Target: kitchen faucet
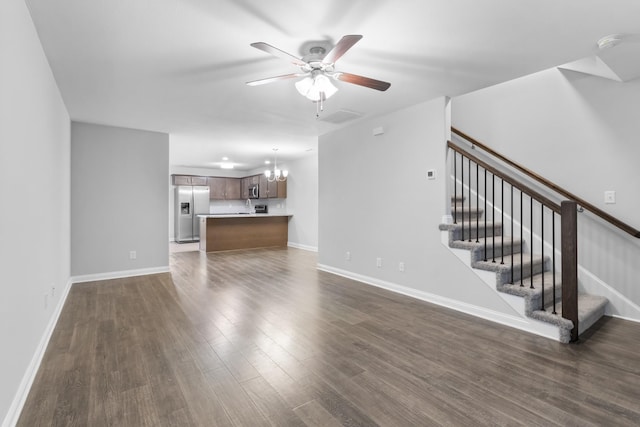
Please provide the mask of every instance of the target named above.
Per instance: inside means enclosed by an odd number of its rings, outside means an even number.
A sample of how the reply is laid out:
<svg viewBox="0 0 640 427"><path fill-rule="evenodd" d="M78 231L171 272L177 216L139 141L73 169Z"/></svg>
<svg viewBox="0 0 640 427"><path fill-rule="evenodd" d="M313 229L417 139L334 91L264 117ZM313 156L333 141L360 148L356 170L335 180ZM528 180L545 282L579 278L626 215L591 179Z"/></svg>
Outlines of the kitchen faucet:
<svg viewBox="0 0 640 427"><path fill-rule="evenodd" d="M254 213L253 210L252 206L251 199L247 199L246 204L246 205L248 208L248 213L250 214Z"/></svg>

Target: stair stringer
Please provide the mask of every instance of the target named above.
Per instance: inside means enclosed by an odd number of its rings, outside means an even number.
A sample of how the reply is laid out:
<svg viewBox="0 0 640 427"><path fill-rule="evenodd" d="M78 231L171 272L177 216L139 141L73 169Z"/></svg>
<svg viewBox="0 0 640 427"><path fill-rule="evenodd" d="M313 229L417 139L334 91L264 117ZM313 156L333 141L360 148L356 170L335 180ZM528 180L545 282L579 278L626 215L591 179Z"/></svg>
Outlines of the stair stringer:
<svg viewBox="0 0 640 427"><path fill-rule="evenodd" d="M449 246L449 239L450 234L448 230L441 230L441 243L468 268L477 276L494 292L513 309L517 316L503 317L498 323L561 342L565 342L560 326L537 320L527 316L527 305L524 298L519 296L513 295L498 291L496 286L497 280L497 273L495 272L477 269L472 266L469 250L453 248ZM496 321L493 318L488 320Z"/></svg>

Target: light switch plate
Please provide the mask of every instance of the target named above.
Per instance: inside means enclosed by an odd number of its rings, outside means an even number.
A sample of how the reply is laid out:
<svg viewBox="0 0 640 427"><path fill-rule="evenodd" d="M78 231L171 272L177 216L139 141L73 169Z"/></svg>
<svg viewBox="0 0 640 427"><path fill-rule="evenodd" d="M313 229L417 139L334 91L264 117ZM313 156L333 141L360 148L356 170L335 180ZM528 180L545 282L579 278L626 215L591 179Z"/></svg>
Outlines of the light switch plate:
<svg viewBox="0 0 640 427"><path fill-rule="evenodd" d="M616 202L616 192L614 191L605 191L604 194L604 203L607 204L615 204Z"/></svg>
<svg viewBox="0 0 640 427"><path fill-rule="evenodd" d="M432 169L427 171L427 179L432 180L436 179L436 170L434 169Z"/></svg>

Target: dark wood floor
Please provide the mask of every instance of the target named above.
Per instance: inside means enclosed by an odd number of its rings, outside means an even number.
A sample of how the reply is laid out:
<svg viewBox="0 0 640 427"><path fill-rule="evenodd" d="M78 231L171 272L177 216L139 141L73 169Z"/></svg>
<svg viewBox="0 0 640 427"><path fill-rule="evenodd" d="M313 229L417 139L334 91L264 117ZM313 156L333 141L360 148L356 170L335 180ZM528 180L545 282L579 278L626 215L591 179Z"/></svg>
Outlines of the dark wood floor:
<svg viewBox="0 0 640 427"><path fill-rule="evenodd" d="M20 419L19 426L192 426L291 426L568 425L640 425L640 325L608 317L599 322L594 332L575 345L561 344L316 270L316 254L290 248L209 254L190 252L171 254L171 273L73 285Z"/></svg>

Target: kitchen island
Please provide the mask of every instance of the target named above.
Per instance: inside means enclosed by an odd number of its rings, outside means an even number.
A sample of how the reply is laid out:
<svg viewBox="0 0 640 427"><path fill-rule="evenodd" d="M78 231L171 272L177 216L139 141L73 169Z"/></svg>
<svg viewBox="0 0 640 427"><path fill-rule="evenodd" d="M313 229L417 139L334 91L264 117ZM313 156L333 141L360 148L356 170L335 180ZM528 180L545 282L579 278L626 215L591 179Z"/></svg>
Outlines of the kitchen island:
<svg viewBox="0 0 640 427"><path fill-rule="evenodd" d="M288 240L288 224L291 214L284 214L269 213L265 214L217 214L199 215L200 227L200 251L209 252L268 247L287 246Z"/></svg>

